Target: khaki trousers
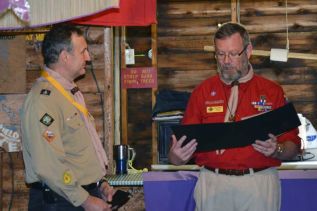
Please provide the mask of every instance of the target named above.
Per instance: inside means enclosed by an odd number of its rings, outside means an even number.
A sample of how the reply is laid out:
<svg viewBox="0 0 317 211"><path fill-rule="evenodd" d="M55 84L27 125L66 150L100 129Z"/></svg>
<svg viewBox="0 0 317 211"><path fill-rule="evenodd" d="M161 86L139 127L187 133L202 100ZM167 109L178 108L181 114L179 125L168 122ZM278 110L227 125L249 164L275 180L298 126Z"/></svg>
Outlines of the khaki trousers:
<svg viewBox="0 0 317 211"><path fill-rule="evenodd" d="M219 174L208 170L202 167L195 189L194 194L196 205L196 211L280 211L281 191L281 186L277 171L275 168L271 168L261 171L241 176L235 176Z"/></svg>

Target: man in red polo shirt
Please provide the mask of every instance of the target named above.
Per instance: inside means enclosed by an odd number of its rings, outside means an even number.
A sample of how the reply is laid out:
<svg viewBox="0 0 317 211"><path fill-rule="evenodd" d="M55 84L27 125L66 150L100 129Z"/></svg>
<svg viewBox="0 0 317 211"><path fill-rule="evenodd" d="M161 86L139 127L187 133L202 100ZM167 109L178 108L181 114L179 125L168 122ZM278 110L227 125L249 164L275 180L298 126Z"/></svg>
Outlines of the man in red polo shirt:
<svg viewBox="0 0 317 211"><path fill-rule="evenodd" d="M187 163L192 157L199 166L205 166L201 170L195 189L194 195L196 204L196 210L203 211L243 211L247 210L266 211L275 211L280 209L280 183L277 171L275 167L281 165L281 160L293 158L300 151L300 141L297 128L278 137L273 134L268 134L268 140L255 140L255 143L249 146L204 152L195 152L197 144L195 138L186 145L181 147L186 137L184 136L177 141L173 134L172 139L172 144L169 154L169 161L177 166ZM218 75L208 78L195 88L189 100L182 124L197 124L239 121L258 114L279 108L286 103L283 90L279 85L260 76L255 74L249 60L252 51L252 47L248 33L242 25L234 23L225 23L217 31L214 38L215 50L215 56L218 68ZM212 142L212 133L210 137Z"/></svg>

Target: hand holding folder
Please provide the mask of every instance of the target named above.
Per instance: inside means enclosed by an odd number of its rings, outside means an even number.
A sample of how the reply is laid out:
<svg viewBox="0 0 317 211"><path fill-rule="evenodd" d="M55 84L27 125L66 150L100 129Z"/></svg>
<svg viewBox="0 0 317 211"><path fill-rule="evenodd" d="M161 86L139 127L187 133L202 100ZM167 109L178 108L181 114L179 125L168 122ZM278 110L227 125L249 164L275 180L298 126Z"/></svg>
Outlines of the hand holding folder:
<svg viewBox="0 0 317 211"><path fill-rule="evenodd" d="M196 152L217 150L218 149L223 149L248 146L256 140L268 140L268 134L271 133L277 136L297 127L301 124L296 111L292 103L289 103L279 108L248 119L236 122L222 123L199 124L189 125L180 125L172 126L172 129L178 141L185 134L187 138L183 145L188 143L191 139L196 139L198 143Z"/></svg>

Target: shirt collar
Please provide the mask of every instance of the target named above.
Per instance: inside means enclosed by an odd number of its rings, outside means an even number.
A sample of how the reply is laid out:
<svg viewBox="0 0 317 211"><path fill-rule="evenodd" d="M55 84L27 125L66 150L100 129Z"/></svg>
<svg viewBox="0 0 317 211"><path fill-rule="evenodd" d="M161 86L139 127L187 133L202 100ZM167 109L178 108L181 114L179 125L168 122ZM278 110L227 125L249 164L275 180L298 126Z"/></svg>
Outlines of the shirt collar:
<svg viewBox="0 0 317 211"><path fill-rule="evenodd" d="M57 72L47 67L46 68L45 66L44 71L48 72L49 75L53 77L56 81L60 83L65 89L69 91L73 89L75 87L77 87L77 85L73 82L68 81L67 79L62 76Z"/></svg>

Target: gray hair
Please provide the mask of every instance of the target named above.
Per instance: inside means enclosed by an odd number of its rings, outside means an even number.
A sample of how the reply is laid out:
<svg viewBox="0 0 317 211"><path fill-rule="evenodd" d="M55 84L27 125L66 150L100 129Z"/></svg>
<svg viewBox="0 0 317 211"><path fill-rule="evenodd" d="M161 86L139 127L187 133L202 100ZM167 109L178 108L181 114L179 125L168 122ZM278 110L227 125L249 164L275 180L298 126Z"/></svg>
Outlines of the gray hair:
<svg viewBox="0 0 317 211"><path fill-rule="evenodd" d="M251 43L250 40L249 35L247 31L243 25L236 23L228 22L221 25L216 32L214 36L214 44L216 39L223 39L229 37L234 34L238 32L243 40L243 46L247 45L247 44Z"/></svg>

